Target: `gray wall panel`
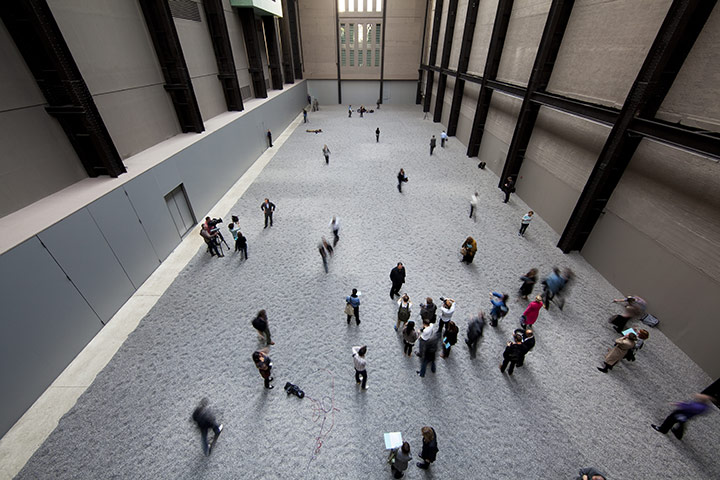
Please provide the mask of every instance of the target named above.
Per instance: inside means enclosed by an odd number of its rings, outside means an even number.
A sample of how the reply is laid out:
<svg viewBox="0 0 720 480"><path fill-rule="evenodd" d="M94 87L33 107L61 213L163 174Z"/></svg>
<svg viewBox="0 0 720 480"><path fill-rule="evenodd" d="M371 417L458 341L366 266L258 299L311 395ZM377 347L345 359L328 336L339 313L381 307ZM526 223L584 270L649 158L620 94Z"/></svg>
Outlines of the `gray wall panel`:
<svg viewBox="0 0 720 480"><path fill-rule="evenodd" d="M62 371L65 367L100 330L101 322L36 237L32 238L0 256L0 304L3 310L0 325L0 383L4 390L0 406L0 437L6 432Z"/></svg>
<svg viewBox="0 0 720 480"><path fill-rule="evenodd" d="M143 227L149 238L160 261L165 260L175 247L179 244L181 239L176 230L170 217L163 197L167 192L161 191L152 172L147 172L124 185L124 189L128 194L132 205L142 223Z"/></svg>
<svg viewBox="0 0 720 480"><path fill-rule="evenodd" d="M136 289L145 281L160 263L159 259L145 231L126 194L124 189L116 189L91 204L88 209L109 245Z"/></svg>
<svg viewBox="0 0 720 480"><path fill-rule="evenodd" d="M134 291L133 286L87 209L82 209L37 235L103 321L108 321Z"/></svg>

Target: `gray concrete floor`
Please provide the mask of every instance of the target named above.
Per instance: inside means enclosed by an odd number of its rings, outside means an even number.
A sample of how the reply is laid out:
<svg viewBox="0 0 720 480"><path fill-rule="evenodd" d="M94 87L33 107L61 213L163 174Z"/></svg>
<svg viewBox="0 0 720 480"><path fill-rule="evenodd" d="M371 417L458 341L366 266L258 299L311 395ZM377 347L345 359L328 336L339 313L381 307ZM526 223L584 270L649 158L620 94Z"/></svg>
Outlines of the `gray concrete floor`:
<svg viewBox="0 0 720 480"><path fill-rule="evenodd" d="M670 412L669 402L682 400L711 381L688 357L655 329L635 364L624 363L605 376L595 369L616 336L605 321L615 310L609 301L621 294L577 254L564 255L554 246L559 236L537 217L523 239L516 236L520 218L529 208L515 195L504 205L493 172L479 170L456 139L428 156L430 134L439 137L441 126L423 118L419 108L385 106L379 112L349 119L340 105L309 114L310 123L299 127L233 208L249 241L249 261L242 262L233 252L218 260L200 250L21 472L17 478L389 478L382 433L399 430L418 454L422 425L434 426L441 452L428 473L411 466L406 478L572 478L582 466L595 466L614 478L719 478L720 464L716 457L720 419L716 412L692 421L682 443L649 428ZM564 310L542 311L536 326L537 346L512 378L497 371L502 351L525 305L513 294L508 315L496 329L488 328L474 360L461 341L446 360L438 358L438 373L417 378L418 359L403 357L401 343L394 329L396 304L389 299L389 270L400 260L407 266L406 290L418 310L423 297L451 296L457 300L455 319L464 334L468 316L489 307L488 293L493 289L515 294L521 274L536 266L544 276L554 265L570 267L579 275ZM249 356L260 345L249 321L260 308L267 309L273 333L274 390L266 390ZM203 457L190 413L201 396L209 396L225 429L211 457ZM315 246L321 236L332 237L327 226L332 214L342 218L341 239L326 276ZM359 391L354 381L350 346L368 344L369 391ZM361 326L347 326L343 315L344 298L353 287L362 291ZM471 266L460 263L459 246L468 234L477 238L479 250ZM273 228L263 229L259 205L268 196L277 206ZM308 396L302 400L287 396L281 388L287 380L302 386ZM474 189L481 193L477 223L468 218L469 198ZM404 167L410 180L398 194L395 175ZM324 143L333 151L326 166L321 151ZM305 128L323 128L323 134L305 133ZM381 128L381 143L375 143L374 129Z"/></svg>

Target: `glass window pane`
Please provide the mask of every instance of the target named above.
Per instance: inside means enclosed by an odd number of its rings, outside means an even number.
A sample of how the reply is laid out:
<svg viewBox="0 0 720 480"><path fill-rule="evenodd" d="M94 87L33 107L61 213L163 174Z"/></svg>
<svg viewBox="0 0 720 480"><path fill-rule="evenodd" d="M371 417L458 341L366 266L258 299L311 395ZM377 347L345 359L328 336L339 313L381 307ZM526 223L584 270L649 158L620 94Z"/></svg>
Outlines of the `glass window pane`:
<svg viewBox="0 0 720 480"><path fill-rule="evenodd" d="M381 49L377 48L375 50L375 65L376 67L380 66L380 50Z"/></svg>
<svg viewBox="0 0 720 480"><path fill-rule="evenodd" d="M362 44L363 43L364 33L362 24L358 24L358 44Z"/></svg>
<svg viewBox="0 0 720 480"><path fill-rule="evenodd" d="M359 67L363 66L363 50L359 50L358 53L358 65Z"/></svg>
<svg viewBox="0 0 720 480"><path fill-rule="evenodd" d="M352 45L354 44L354 24L349 24L349 44Z"/></svg>
<svg viewBox="0 0 720 480"><path fill-rule="evenodd" d="M345 44L345 24L341 24L340 31L341 44Z"/></svg>
<svg viewBox="0 0 720 480"><path fill-rule="evenodd" d="M371 56L371 50L369 49L367 50L366 61L366 66L370 67L371 65L372 67Z"/></svg>
<svg viewBox="0 0 720 480"><path fill-rule="evenodd" d="M368 44L372 42L372 24L366 24L366 37L365 37Z"/></svg>
<svg viewBox="0 0 720 480"><path fill-rule="evenodd" d="M348 0L348 12L354 12L355 10L355 0Z"/></svg>
<svg viewBox="0 0 720 480"><path fill-rule="evenodd" d="M341 64L342 66L346 66L346 49L342 49L341 52Z"/></svg>
<svg viewBox="0 0 720 480"><path fill-rule="evenodd" d="M376 24L376 44L380 44L381 38L380 39L381 31L381 24Z"/></svg>
<svg viewBox="0 0 720 480"><path fill-rule="evenodd" d="M350 66L354 66L354 50L351 49L349 52L350 62Z"/></svg>
<svg viewBox="0 0 720 480"><path fill-rule="evenodd" d="M345 12L345 0L338 0L338 11L341 12Z"/></svg>
<svg viewBox="0 0 720 480"><path fill-rule="evenodd" d="M368 12L372 12L373 10L373 0L367 0L367 7L366 11Z"/></svg>
<svg viewBox="0 0 720 480"><path fill-rule="evenodd" d="M376 0L376 7L375 11L377 12L381 12L382 10L382 0Z"/></svg>
<svg viewBox="0 0 720 480"><path fill-rule="evenodd" d="M358 12L363 12L364 10L364 1L362 0L358 0L358 6L357 4L358 10Z"/></svg>

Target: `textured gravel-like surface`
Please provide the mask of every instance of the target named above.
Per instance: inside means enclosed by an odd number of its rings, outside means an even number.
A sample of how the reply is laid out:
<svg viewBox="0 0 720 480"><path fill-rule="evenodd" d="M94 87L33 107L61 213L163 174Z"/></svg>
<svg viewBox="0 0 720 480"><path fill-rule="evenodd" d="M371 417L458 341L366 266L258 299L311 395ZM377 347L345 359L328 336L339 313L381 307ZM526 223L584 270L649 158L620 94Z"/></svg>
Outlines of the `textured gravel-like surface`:
<svg viewBox="0 0 720 480"><path fill-rule="evenodd" d="M382 433L400 430L416 455L421 450L420 427L434 426L440 450L436 462L427 473L411 464L406 478L551 479L573 478L581 466L596 466L613 479L720 479L719 443L720 419L716 411L690 422L683 442L651 430L650 423L661 421L670 410L669 402L682 400L707 385L711 379L656 329L635 363L624 362L606 376L595 370L616 335L605 321L616 309L609 301L621 294L577 254L563 255L555 246L558 236L537 216L523 239L516 236L520 218L529 209L517 196L504 205L495 175L464 155L465 147L453 138L446 149L439 148L440 125L423 119L419 108L388 106L363 118L347 118L346 107L338 106L310 114L310 123L299 127L233 209L249 242L249 261L242 262L234 252L219 260L199 252L17 477L22 479L389 478ZM416 375L419 360L402 356L401 341L393 329L397 307L389 298L389 271L400 260L408 269L404 290L410 294L416 318L422 298L448 296L457 300L456 320L464 335L468 316L490 306L487 294L492 290L511 292L510 312L497 328L487 328L476 359L471 359L462 340L423 380ZM536 326L537 346L511 378L498 372L501 353L526 304L516 297L520 274L535 266L545 275L554 265L570 267L579 275L564 310L542 311ZM266 391L250 357L259 344L250 322L259 308L267 309L273 335L274 390ZM210 458L202 455L198 433L188 418L200 397L208 396L226 427ZM321 236L332 237L327 224L333 214L342 218L341 238L326 276L316 246ZM368 391L359 391L354 381L350 346L368 344ZM346 326L343 301L353 287L361 290L360 326ZM474 264L460 264L459 245L470 234L479 241ZM274 227L263 230L260 204L267 195L277 206ZM477 223L468 218L469 198L474 189L481 193ZM308 396L302 400L284 393L286 380L299 384ZM409 178L401 195L396 188L396 173L403 166ZM326 166L320 149L326 142L331 150L330 164ZM439 139L434 156L428 156L431 133ZM305 128L323 128L323 134L305 133ZM375 127L381 127L381 143L375 143Z"/></svg>

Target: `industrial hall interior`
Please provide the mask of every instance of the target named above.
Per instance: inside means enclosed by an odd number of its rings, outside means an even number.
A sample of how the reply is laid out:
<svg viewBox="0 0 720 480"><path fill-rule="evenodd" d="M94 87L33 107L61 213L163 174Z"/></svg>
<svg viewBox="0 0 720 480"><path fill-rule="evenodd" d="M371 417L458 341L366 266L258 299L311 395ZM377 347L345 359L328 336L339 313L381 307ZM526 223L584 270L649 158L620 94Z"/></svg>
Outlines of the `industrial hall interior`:
<svg viewBox="0 0 720 480"><path fill-rule="evenodd" d="M0 479L516 479L720 479L720 366L715 343L720 295L720 7L715 0L18 0L0 2L0 381Z"/></svg>

